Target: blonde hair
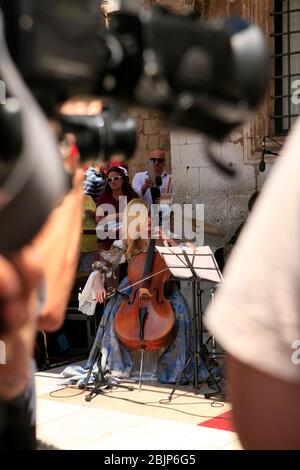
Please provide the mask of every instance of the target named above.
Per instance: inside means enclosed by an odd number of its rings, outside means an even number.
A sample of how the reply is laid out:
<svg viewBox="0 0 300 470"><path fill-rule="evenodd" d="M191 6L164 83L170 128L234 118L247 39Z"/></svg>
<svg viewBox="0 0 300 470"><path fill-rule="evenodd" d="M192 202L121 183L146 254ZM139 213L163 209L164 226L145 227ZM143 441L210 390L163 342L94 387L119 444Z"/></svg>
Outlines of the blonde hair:
<svg viewBox="0 0 300 470"><path fill-rule="evenodd" d="M121 236L124 242L125 248L127 253L127 257L132 256L136 250L136 240L143 238L148 238L148 226L149 210L148 206L145 201L135 198L129 202L125 208L123 215L122 223Z"/></svg>

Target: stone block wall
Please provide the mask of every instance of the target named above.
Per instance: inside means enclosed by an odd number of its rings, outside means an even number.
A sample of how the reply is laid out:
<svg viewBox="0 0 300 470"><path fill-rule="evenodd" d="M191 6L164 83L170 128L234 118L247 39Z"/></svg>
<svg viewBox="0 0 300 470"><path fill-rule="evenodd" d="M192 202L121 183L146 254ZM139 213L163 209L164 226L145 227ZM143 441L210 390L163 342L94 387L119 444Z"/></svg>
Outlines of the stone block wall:
<svg viewBox="0 0 300 470"><path fill-rule="evenodd" d="M171 172L170 143L170 131L165 127L163 118L159 112L137 109L130 109L130 113L135 117L137 123L138 131L137 149L133 157L129 163L129 172L131 179L136 172L143 171L146 169L146 163L150 151L160 148L166 151L166 170Z"/></svg>
<svg viewBox="0 0 300 470"><path fill-rule="evenodd" d="M226 234L223 238L218 238L207 235L205 237L205 244L209 244L213 249L224 244L232 235L241 222L246 219L248 211L248 200L253 192L260 189L268 173L269 167L265 173L259 173L257 161L251 163L245 162L243 139L243 135L238 132L233 133L230 139L222 144L217 144L214 149L215 154L221 161L234 169L236 173L235 177L230 177L214 166L207 156L205 139L201 134L181 132L171 132L171 158L173 181L176 193L176 202L181 203L204 204L205 221L218 226L224 230Z"/></svg>

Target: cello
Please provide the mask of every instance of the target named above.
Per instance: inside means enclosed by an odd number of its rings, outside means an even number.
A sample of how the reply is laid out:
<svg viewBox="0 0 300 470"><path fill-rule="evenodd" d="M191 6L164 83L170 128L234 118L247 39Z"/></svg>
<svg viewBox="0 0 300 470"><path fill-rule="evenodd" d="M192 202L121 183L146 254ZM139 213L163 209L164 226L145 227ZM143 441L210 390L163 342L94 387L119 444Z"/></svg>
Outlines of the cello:
<svg viewBox="0 0 300 470"><path fill-rule="evenodd" d="M131 350L154 351L162 348L170 344L175 338L177 331L176 317L171 302L165 295L164 290L165 284L170 278L171 274L159 253L155 251L156 240L151 238L147 253L140 253L134 257L128 268L128 276L130 285L134 285L132 288L129 300L122 303L114 319L115 332L121 343L127 348ZM144 281L138 283L142 278Z"/></svg>

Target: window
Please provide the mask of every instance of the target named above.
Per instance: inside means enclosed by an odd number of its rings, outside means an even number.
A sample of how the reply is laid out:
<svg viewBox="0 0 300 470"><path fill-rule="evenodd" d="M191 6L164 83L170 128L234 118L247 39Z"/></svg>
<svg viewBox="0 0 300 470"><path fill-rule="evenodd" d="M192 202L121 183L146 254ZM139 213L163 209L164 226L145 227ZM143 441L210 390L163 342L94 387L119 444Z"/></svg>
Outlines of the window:
<svg viewBox="0 0 300 470"><path fill-rule="evenodd" d="M274 0L274 10L271 14L274 18L274 34L270 35L274 37L275 45L273 58L275 67L274 84L274 88L275 94L271 97L274 101L274 105L272 117L275 124L275 131L277 135L286 134L289 130L296 119L300 114L300 0Z"/></svg>

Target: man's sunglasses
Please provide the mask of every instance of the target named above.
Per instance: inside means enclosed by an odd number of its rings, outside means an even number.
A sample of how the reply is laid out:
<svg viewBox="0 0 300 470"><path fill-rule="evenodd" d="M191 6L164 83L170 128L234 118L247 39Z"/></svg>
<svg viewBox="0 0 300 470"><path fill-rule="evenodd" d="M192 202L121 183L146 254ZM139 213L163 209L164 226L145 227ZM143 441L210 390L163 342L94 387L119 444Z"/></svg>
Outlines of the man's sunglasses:
<svg viewBox="0 0 300 470"><path fill-rule="evenodd" d="M121 178L122 180L122 176L113 176L115 177L110 177L105 180L109 183L112 183L114 180L115 182L120 180Z"/></svg>
<svg viewBox="0 0 300 470"><path fill-rule="evenodd" d="M165 160L161 158L151 158L150 160L154 163L163 163Z"/></svg>

